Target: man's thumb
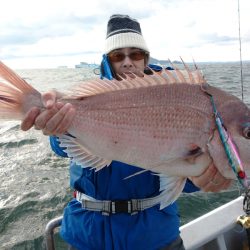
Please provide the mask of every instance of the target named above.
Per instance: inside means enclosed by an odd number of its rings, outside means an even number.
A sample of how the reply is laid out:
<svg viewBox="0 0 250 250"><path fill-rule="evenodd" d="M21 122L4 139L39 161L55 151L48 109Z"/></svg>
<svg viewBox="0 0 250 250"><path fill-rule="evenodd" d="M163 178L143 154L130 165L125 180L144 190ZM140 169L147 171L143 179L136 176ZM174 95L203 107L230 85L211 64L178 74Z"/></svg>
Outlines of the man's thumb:
<svg viewBox="0 0 250 250"><path fill-rule="evenodd" d="M56 93L54 92L48 92L42 95L42 100L43 104L45 107L45 108L49 109L53 107L55 105L56 99Z"/></svg>

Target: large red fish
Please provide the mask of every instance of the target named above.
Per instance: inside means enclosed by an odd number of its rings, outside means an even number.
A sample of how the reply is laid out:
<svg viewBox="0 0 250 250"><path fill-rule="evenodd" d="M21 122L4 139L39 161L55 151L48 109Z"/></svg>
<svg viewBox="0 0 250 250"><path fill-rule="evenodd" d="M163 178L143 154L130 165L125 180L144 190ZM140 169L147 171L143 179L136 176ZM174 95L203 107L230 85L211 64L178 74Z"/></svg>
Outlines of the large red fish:
<svg viewBox="0 0 250 250"><path fill-rule="evenodd" d="M97 169L107 166L113 160L119 161L140 167L146 170L150 170L160 175L162 192L161 201L162 208L176 199L182 190L186 177L200 175L212 161L218 168L221 174L227 178L235 178L223 148L215 122L211 101L204 89L212 96L229 134L245 168L250 170L250 110L240 99L215 87L208 85L198 70L192 72L187 69L183 71L164 71L160 74L145 75L141 77L136 76L119 81L115 80L103 80L97 79L84 82L73 89L67 94L59 98L61 102L70 102L75 106L77 113L68 132L75 137L60 136L61 146L66 147L66 151L73 161L85 167L91 167ZM4 81L0 85L0 119L17 119L22 120L25 114L31 107L36 106L42 109L41 94L5 65L0 62L0 76Z"/></svg>

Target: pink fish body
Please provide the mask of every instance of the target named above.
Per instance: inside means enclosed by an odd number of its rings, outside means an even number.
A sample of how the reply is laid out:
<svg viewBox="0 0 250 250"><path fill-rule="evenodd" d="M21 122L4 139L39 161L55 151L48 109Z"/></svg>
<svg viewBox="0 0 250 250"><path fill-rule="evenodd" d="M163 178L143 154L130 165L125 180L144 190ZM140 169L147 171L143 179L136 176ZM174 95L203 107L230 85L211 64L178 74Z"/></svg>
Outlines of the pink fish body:
<svg viewBox="0 0 250 250"><path fill-rule="evenodd" d="M76 107L77 113L68 131L73 137L59 135L61 143L72 160L84 167L91 167L97 170L110 164L114 160L141 167L146 170L150 170L160 175L162 179L161 186L164 196L163 207L175 200L182 190L186 177L200 175L212 161L226 178L235 178L234 174L229 165L216 128L210 98L203 92L202 87L212 94L218 109L237 149L245 168L250 170L250 112L248 107L236 97L207 84L199 71L165 71L160 74L145 75L141 77L128 78L121 81L113 80L103 80L97 79L82 83L63 96L60 101L72 103ZM42 108L41 95L27 83L2 63L0 63L0 77L9 83L0 83L0 119L22 119L27 111L35 105Z"/></svg>

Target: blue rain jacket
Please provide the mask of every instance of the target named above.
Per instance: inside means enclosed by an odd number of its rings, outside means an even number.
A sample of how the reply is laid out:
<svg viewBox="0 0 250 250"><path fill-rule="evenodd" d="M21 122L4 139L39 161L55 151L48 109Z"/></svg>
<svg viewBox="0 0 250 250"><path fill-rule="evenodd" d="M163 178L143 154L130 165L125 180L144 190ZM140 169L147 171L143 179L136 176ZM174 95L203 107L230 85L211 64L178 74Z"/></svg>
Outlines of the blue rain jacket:
<svg viewBox="0 0 250 250"><path fill-rule="evenodd" d="M149 250L158 249L169 244L179 236L179 217L176 202L160 211L158 205L134 215L126 214L122 213L108 216L102 215L100 212L86 211L76 199L73 199L64 210L64 215L60 233L64 240L73 246L79 249L88 249L93 250L110 249ZM96 172L87 168L83 168L73 163L70 164L70 181L71 187L97 199L104 200L125 200L151 197L159 194L159 178L149 171L125 180L124 178L138 171L139 168L119 162L113 161L111 165L108 167ZM59 146L56 137L50 137L52 147L56 153L66 157L66 155ZM195 191L198 189L189 182L187 191Z"/></svg>
<svg viewBox="0 0 250 250"><path fill-rule="evenodd" d="M64 210L64 214L60 232L63 239L71 245L78 249L91 250L109 250L113 249L122 250L156 250L168 245L179 236L179 217L176 202L160 211L159 205L157 205L133 215L123 213L113 214L109 216L104 215L100 212L88 211L82 208L80 203L74 198ZM158 195L160 182L158 176L153 175L148 171L125 180L124 178L140 170L140 168L116 161L113 161L109 167L104 168L97 172L88 168L83 168L71 162L70 165L70 184L72 188L100 200L125 200L146 198ZM50 137L51 148L60 156L67 157L67 155L60 146L56 137ZM199 190L191 182L187 182L185 189L186 192L191 192Z"/></svg>

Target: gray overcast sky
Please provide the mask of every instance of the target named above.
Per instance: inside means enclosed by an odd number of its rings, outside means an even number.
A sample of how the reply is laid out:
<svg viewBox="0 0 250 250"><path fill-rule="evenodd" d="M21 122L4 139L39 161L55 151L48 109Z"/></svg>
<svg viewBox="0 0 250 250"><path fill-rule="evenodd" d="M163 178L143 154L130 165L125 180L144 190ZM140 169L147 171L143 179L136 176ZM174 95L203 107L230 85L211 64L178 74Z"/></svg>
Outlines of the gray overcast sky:
<svg viewBox="0 0 250 250"><path fill-rule="evenodd" d="M27 0L10 0L1 2L0 29L0 59L13 68L48 68L64 65L72 67L82 61L99 63L101 58L106 34L106 26L110 15L119 13L128 15L139 20L143 34L151 51L151 56L160 59L178 60L181 55L187 62L193 58L197 61L239 61L238 20L238 0L135 0L131 1L97 0L86 1L80 0L45 0L41 1ZM250 60L250 28L249 23L250 0L240 0L242 51L243 60Z"/></svg>

